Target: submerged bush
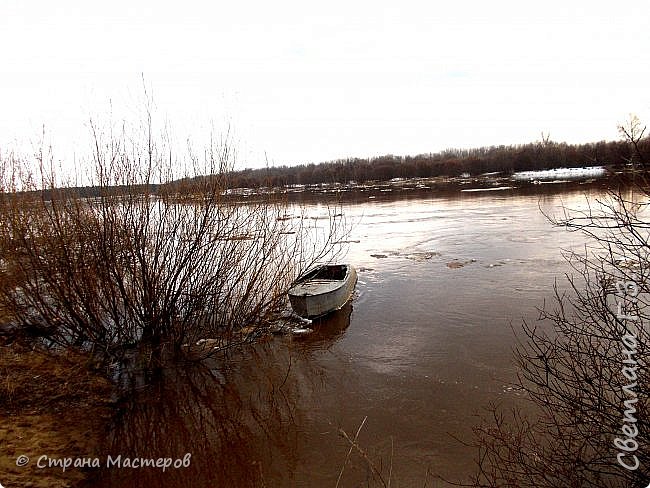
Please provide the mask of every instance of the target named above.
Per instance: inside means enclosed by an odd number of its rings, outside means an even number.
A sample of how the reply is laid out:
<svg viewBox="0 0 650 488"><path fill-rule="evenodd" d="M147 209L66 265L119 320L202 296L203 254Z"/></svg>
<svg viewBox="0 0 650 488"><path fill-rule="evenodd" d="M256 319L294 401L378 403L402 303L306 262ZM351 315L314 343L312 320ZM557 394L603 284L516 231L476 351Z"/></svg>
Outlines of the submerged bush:
<svg viewBox="0 0 650 488"><path fill-rule="evenodd" d="M11 153L1 156L3 191L0 207L0 246L3 266L0 306L5 317L25 332L46 336L50 343L66 347L81 346L116 357L129 346L142 345L179 354L185 344L194 344L201 338L214 338L210 351L223 350L251 337L250 331L274 320L285 305L285 293L294 277L313 262L330 256L343 228L333 216L319 236L302 224L304 219L287 219L287 203L273 194L259 194L250 202L237 202L227 194L234 158L229 139L211 144L198 154L190 147L182 158L175 154L167 136L155 137L152 119L148 113L145 123L134 129L107 130L102 132L91 122L93 153L84 163L90 179L88 188L74 187L57 173L51 151L41 148L32 160Z"/></svg>

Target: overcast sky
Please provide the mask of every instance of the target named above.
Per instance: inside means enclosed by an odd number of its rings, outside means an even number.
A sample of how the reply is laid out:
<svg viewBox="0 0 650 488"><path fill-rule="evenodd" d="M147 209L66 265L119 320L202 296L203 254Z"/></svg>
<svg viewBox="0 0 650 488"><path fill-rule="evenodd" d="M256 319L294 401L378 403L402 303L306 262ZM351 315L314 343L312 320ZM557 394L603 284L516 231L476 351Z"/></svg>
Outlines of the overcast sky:
<svg viewBox="0 0 650 488"><path fill-rule="evenodd" d="M646 0L619 2L594 0L500 1L330 1L325 2L279 1L178 2L113 0L109 2L0 0L0 143L30 141L44 123L57 148L88 147L85 123L90 115L107 114L110 99L119 114L135 115L142 95L142 73L161 113L169 119L176 135L198 132L212 123L220 130L229 125L236 138L241 166L261 166L266 154L271 165L317 162L345 157L434 152L445 148L524 143L540 139L542 130L557 141L580 142L617 139L616 125L633 113L650 122L650 3Z"/></svg>

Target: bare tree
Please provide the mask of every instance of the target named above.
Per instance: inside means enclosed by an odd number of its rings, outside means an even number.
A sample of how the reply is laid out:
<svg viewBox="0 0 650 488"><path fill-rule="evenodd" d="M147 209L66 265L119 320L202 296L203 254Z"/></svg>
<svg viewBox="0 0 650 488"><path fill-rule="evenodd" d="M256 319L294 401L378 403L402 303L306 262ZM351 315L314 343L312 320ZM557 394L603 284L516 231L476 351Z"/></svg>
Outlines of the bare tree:
<svg viewBox="0 0 650 488"><path fill-rule="evenodd" d="M645 169L646 167L646 161L640 146L646 132L647 126L643 125L639 118L635 115L631 114L626 122L618 126L619 133L630 145L632 149L632 154L630 159L628 162L635 166L639 166Z"/></svg>

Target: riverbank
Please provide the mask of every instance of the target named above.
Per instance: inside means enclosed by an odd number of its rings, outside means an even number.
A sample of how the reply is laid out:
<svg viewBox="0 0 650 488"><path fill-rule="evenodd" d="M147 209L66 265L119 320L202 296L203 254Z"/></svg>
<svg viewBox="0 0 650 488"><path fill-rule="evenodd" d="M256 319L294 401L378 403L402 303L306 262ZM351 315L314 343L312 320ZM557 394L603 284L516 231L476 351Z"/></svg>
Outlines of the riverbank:
<svg viewBox="0 0 650 488"><path fill-rule="evenodd" d="M226 191L225 195L237 202L251 202L264 195L273 194L283 195L291 202L309 202L317 200L358 203L374 199L380 200L393 199L396 194L406 198L413 196L432 198L446 198L455 196L460 192L492 192L497 191L503 194L518 195L548 193L548 186L554 187L557 192L564 192L579 185L585 190L596 188L605 189L621 185L628 186L634 181L635 171L616 171L613 167L594 166L578 168L559 168L551 170L530 171L517 173L495 172L470 175L469 173L451 177L445 176L405 178L395 178L388 180L376 180L360 182L350 181L345 183L335 182L315 184L298 184L274 187L266 187L232 188Z"/></svg>
<svg viewBox="0 0 650 488"><path fill-rule="evenodd" d="M113 388L109 381L91 367L86 356L76 353L54 354L14 343L0 346L0 444L2 448L0 459L0 483L7 487L73 487L85 479L88 472L83 469L70 469L63 472L61 467L41 468L37 466L39 457L45 455L49 458L83 458L97 455L96 449L104 432L104 427L111 414L110 397ZM17 466L25 461L25 466Z"/></svg>

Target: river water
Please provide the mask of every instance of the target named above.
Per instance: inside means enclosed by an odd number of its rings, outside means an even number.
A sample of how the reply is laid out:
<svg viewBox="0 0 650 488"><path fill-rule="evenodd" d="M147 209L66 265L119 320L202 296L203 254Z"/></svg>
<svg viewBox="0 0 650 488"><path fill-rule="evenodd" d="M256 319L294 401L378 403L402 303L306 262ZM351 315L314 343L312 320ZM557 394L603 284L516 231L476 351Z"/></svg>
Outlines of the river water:
<svg viewBox="0 0 650 488"><path fill-rule="evenodd" d="M560 250L582 248L585 237L551 225L544 213L558 214L562 207L584 208L586 194L593 198L604 190L577 185L540 185L533 191L454 192L441 197L428 191L410 195L388 194L344 204L346 219L353 226L347 239L345 261L355 264L360 278L353 302L332 316L314 325L315 332L305 337L277 337L234 356L227 367L222 364L180 367L162 372L160 377L121 408L103 449L114 457L181 457L191 453L191 466L175 469L105 469L96 473L92 486L207 486L335 487L350 447L340 429L353 438L363 421L357 443L386 478L390 470L393 486L448 486L434 475L461 482L471 475L476 451L460 441L471 441L471 429L488 403L517 403L520 393L509 385L517 373L512 354L521 320L534 321L545 300L552 300L554 280L569 270ZM372 471L355 451L343 471L339 486L366 486ZM306 214L318 217L327 211L325 204L307 204Z"/></svg>

